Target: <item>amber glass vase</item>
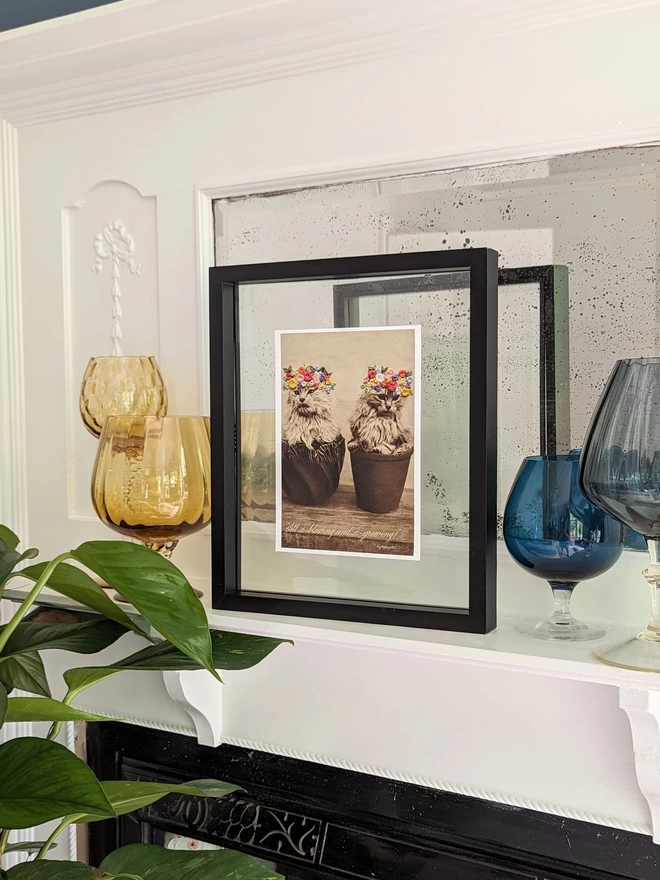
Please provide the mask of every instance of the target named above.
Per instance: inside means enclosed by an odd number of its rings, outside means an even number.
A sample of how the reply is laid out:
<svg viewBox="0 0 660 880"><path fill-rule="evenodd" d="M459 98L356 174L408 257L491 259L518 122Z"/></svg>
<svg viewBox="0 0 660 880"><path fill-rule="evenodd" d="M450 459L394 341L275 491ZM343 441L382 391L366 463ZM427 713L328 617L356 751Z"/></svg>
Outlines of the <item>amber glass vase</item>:
<svg viewBox="0 0 660 880"><path fill-rule="evenodd" d="M80 411L85 426L94 436L99 437L106 417L111 415L166 416L168 403L167 393L159 367L154 357L140 356L109 356L90 359L83 378L80 395Z"/></svg>
<svg viewBox="0 0 660 880"><path fill-rule="evenodd" d="M211 520L210 479L210 434L208 417L107 416L102 433L92 479L92 500L97 513L102 521L117 532L139 540L151 548L169 557L180 539L202 529Z"/></svg>

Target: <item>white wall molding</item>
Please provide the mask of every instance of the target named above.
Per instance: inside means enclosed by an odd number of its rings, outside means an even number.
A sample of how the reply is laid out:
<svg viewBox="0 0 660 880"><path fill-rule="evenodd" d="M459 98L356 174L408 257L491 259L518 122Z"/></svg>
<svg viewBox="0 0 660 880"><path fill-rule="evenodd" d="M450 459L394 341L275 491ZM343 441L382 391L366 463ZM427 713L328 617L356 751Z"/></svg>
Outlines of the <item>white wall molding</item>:
<svg viewBox="0 0 660 880"><path fill-rule="evenodd" d="M652 820L653 838L655 843L660 843L660 692L636 688L621 688L619 693L620 705L629 718L632 732L636 774L640 788L649 805Z"/></svg>
<svg viewBox="0 0 660 880"><path fill-rule="evenodd" d="M291 748L275 743L223 734L222 726L222 685L213 681L205 671L193 672L164 672L163 676L169 695L190 714L193 724L189 727L142 717L128 716L97 707L79 707L91 712L103 712L106 716L139 726L179 734L195 736L201 745L216 747L224 744L342 769L507 805L647 835L653 835L657 843L658 828L655 802L651 804L653 823L627 821L613 816L569 808L565 805L519 796L507 791L496 791L465 784L449 779L413 774L382 766L345 759L339 756ZM640 786L647 800L652 791L656 802L660 787L656 782L660 776L658 721L660 716L650 715L645 707L660 700L660 693L620 688L621 705L629 715L636 742L640 743L639 753L636 745L636 764ZM649 757L656 762L650 771L656 776L651 786L647 784L647 763ZM234 679L230 687L240 687L240 679Z"/></svg>
<svg viewBox="0 0 660 880"><path fill-rule="evenodd" d="M18 136L17 129L0 117L0 412L3 416L0 420L0 521L13 529L24 543L28 541L27 490L27 469L24 382L20 234Z"/></svg>
<svg viewBox="0 0 660 880"><path fill-rule="evenodd" d="M234 0L196 0L182 5L178 0L155 0L146 4L122 4L95 15L67 17L49 27L26 28L0 36L4 62L0 69L0 112L15 125L32 125L246 86L382 58L425 46L439 52L462 41L471 46L475 39L488 39L656 5L658 0L472 0L463 0L459 12L454 4L425 0L335 0L331 5L317 0L281 0L277 2L242 4Z"/></svg>
<svg viewBox="0 0 660 880"><path fill-rule="evenodd" d="M126 712L122 713L108 709L101 712L106 718L124 722L133 725L150 729L160 730L181 735L196 736L195 724L186 725L163 722L157 719L134 715ZM93 714L100 714L97 709L87 706L81 705L75 706L82 711L87 711Z"/></svg>
<svg viewBox="0 0 660 880"><path fill-rule="evenodd" d="M546 658L524 654L536 646L506 625L488 636L407 630L342 623L214 614L211 625L233 631L292 638L295 646L283 645L254 669L222 673L225 684L216 683L206 671L165 672L162 676L166 692L156 687L150 675L118 676L111 687L102 686L76 707L143 727L194 737L210 748L225 744L272 753L648 835L658 832L656 800L660 725L653 715L660 703L660 678L597 664L588 644L568 646L545 644ZM515 761L532 759L532 773L542 775L550 742L563 735L572 740L566 773L579 780L577 798L562 786L532 785L513 761L509 738L519 736L525 753ZM630 784L641 808L630 801L619 812L612 791L596 795L603 762L609 762L613 788ZM531 705L541 727L561 718L543 746L536 750L528 739ZM506 704L487 731L478 732L477 713L490 711L487 690L496 686L495 700ZM490 768L501 763L507 773L473 771L480 762ZM49 675L58 674L71 663L63 657ZM66 607L68 601L49 593L46 600ZM584 753L585 742L600 756L595 761ZM634 735L634 750L627 718L618 708L618 703L627 712ZM457 741L466 742L464 755L454 752ZM118 645L109 650L122 657L127 649ZM19 589L10 588L11 599L18 599ZM591 767L583 778L581 762ZM170 700L185 711L173 712ZM402 730L408 747L402 750ZM607 714L598 704L607 701ZM538 694L538 704L527 702Z"/></svg>
<svg viewBox="0 0 660 880"><path fill-rule="evenodd" d="M59 845L64 848L66 839L67 857L68 861L77 861L78 857L78 829L75 824L69 826L66 833L66 838L63 834L59 839ZM66 746L72 753L76 754L76 724L73 722L67 722L64 726L64 737Z"/></svg>
<svg viewBox="0 0 660 880"><path fill-rule="evenodd" d="M223 743L250 750L256 750L351 771L373 775L401 782L536 811L558 816L643 834L651 834L651 825L623 821L614 817L584 811L568 809L561 805L519 797L503 791L493 791L455 783L449 780L432 778L393 771L382 767L338 759L331 756L285 748L279 745L227 736Z"/></svg>
<svg viewBox="0 0 660 880"><path fill-rule="evenodd" d="M390 768L348 760L333 755L288 748L279 744L221 734L221 684L212 696L207 687L204 693L196 684L180 679L192 673L163 673L168 692L173 699L190 713L196 733L190 728L140 717L121 717L119 713L103 710L104 714L138 726L186 735L196 735L200 744L215 747L224 744L250 750L261 751L294 759L361 773L521 808L647 835L653 834L652 825L627 821L614 817L576 809L569 809L563 805L517 796L509 792L488 790L450 780L399 772ZM205 682L210 680L206 672L191 674L204 676ZM90 708L86 711L99 712L98 707ZM622 706L625 692L622 688ZM232 687L240 686L236 681Z"/></svg>

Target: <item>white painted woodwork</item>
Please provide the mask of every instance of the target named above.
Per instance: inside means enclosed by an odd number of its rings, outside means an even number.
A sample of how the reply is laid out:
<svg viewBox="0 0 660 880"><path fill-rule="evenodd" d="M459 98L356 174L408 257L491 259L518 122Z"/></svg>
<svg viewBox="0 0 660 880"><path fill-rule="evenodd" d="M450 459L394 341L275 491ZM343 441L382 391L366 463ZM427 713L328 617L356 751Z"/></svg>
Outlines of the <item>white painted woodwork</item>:
<svg viewBox="0 0 660 880"><path fill-rule="evenodd" d="M264 5L231 0L130 0L0 37L0 515L47 556L86 539L110 536L70 494L72 474L89 466L75 414L78 363L97 352L97 333L107 326L108 306L91 271L99 222L125 221L152 276L126 277L126 291L157 311L159 358L175 414L200 412L204 405L205 272L213 260L211 198L489 163L660 139L656 68L660 3L616 0L472 0L462 3L389 0L283 0ZM301 757L646 833L658 832L656 681L638 674L617 674L590 661L587 649L538 647L502 630L488 637L378 632L374 629L226 615L212 618L213 624L295 636L296 648L283 647L255 670L227 674L225 688L206 692L202 678L166 682L156 673L112 678L87 694L85 705L150 726ZM209 534L183 540L176 559L197 586L208 586ZM87 223L76 206L89 192L104 194ZM54 651L48 662L53 679L76 659ZM540 609L542 593L531 584L519 607ZM130 650L130 635L99 658L101 663ZM614 620L626 602L623 589L608 611ZM501 572L502 591L514 605L505 565Z"/></svg>
<svg viewBox="0 0 660 880"><path fill-rule="evenodd" d="M591 658L591 645L537 645L517 633L513 621L503 620L498 630L487 637L381 627L213 612L208 616L211 627L291 639L295 646L282 645L261 665L245 672L224 672L221 686L205 672L120 674L78 697L76 706L144 726L194 736L204 745L231 744L400 780L647 834L660 830L651 820L657 800L647 784L649 751L655 742L648 736L633 750L630 726L617 704L630 692L654 699L660 692L660 677L603 666ZM142 640L130 634L94 659L101 665L137 649ZM51 652L48 669L61 693L60 673L78 660L63 652ZM70 608L72 603L50 592L47 601ZM631 635L625 628L609 635L616 639ZM11 589L12 600L20 597L20 589Z"/></svg>
<svg viewBox="0 0 660 880"><path fill-rule="evenodd" d="M183 707L193 722L197 739L201 744L216 747L223 743L223 704L222 695L224 685L203 671L163 672L163 679L168 694L174 702Z"/></svg>
<svg viewBox="0 0 660 880"><path fill-rule="evenodd" d="M91 355L112 355L115 324L119 324L121 335L121 350L124 355L151 355L160 359L156 201L154 197L145 197L132 186L116 181L103 181L63 210L63 251L66 377L67 397L67 421L68 501L70 518L98 522L92 506L89 483L98 443L87 431L80 416L78 392L82 376ZM117 223L125 225L135 244L134 264L117 261L120 319L114 319L112 246L122 247L116 240L116 231L107 228ZM114 241L108 245L108 259L99 258L95 249L96 237L105 234ZM137 241L131 232L138 229Z"/></svg>
<svg viewBox="0 0 660 880"><path fill-rule="evenodd" d="M660 694L655 690L651 691L636 687L620 688L620 706L628 716L632 732L636 773L640 788L650 806L654 841L660 844Z"/></svg>

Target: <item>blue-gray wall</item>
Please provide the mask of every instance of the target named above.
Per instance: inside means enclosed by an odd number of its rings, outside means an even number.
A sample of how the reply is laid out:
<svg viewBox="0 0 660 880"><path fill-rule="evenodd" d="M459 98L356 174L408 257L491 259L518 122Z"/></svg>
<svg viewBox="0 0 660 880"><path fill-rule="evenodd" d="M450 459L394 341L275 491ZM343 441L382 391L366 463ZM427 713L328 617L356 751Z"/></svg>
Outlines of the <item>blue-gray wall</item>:
<svg viewBox="0 0 660 880"><path fill-rule="evenodd" d="M41 21L108 4L119 0L0 0L0 32Z"/></svg>

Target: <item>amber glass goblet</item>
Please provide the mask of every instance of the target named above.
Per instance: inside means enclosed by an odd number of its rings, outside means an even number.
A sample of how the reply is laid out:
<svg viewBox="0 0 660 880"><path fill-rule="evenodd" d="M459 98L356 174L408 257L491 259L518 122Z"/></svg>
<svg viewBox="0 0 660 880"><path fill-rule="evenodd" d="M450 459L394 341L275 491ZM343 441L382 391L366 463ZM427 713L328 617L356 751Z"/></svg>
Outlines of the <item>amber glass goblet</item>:
<svg viewBox="0 0 660 880"><path fill-rule="evenodd" d="M159 367L154 357L140 356L109 356L90 359L83 378L80 395L80 410L83 421L88 431L98 438L101 434L105 419L111 415L166 416L168 403L167 393Z"/></svg>
<svg viewBox="0 0 660 880"><path fill-rule="evenodd" d="M101 437L92 479L92 500L96 511L102 521L117 532L136 539L169 558L179 540L204 528L211 520L210 479L210 430L208 417L107 416Z"/></svg>

